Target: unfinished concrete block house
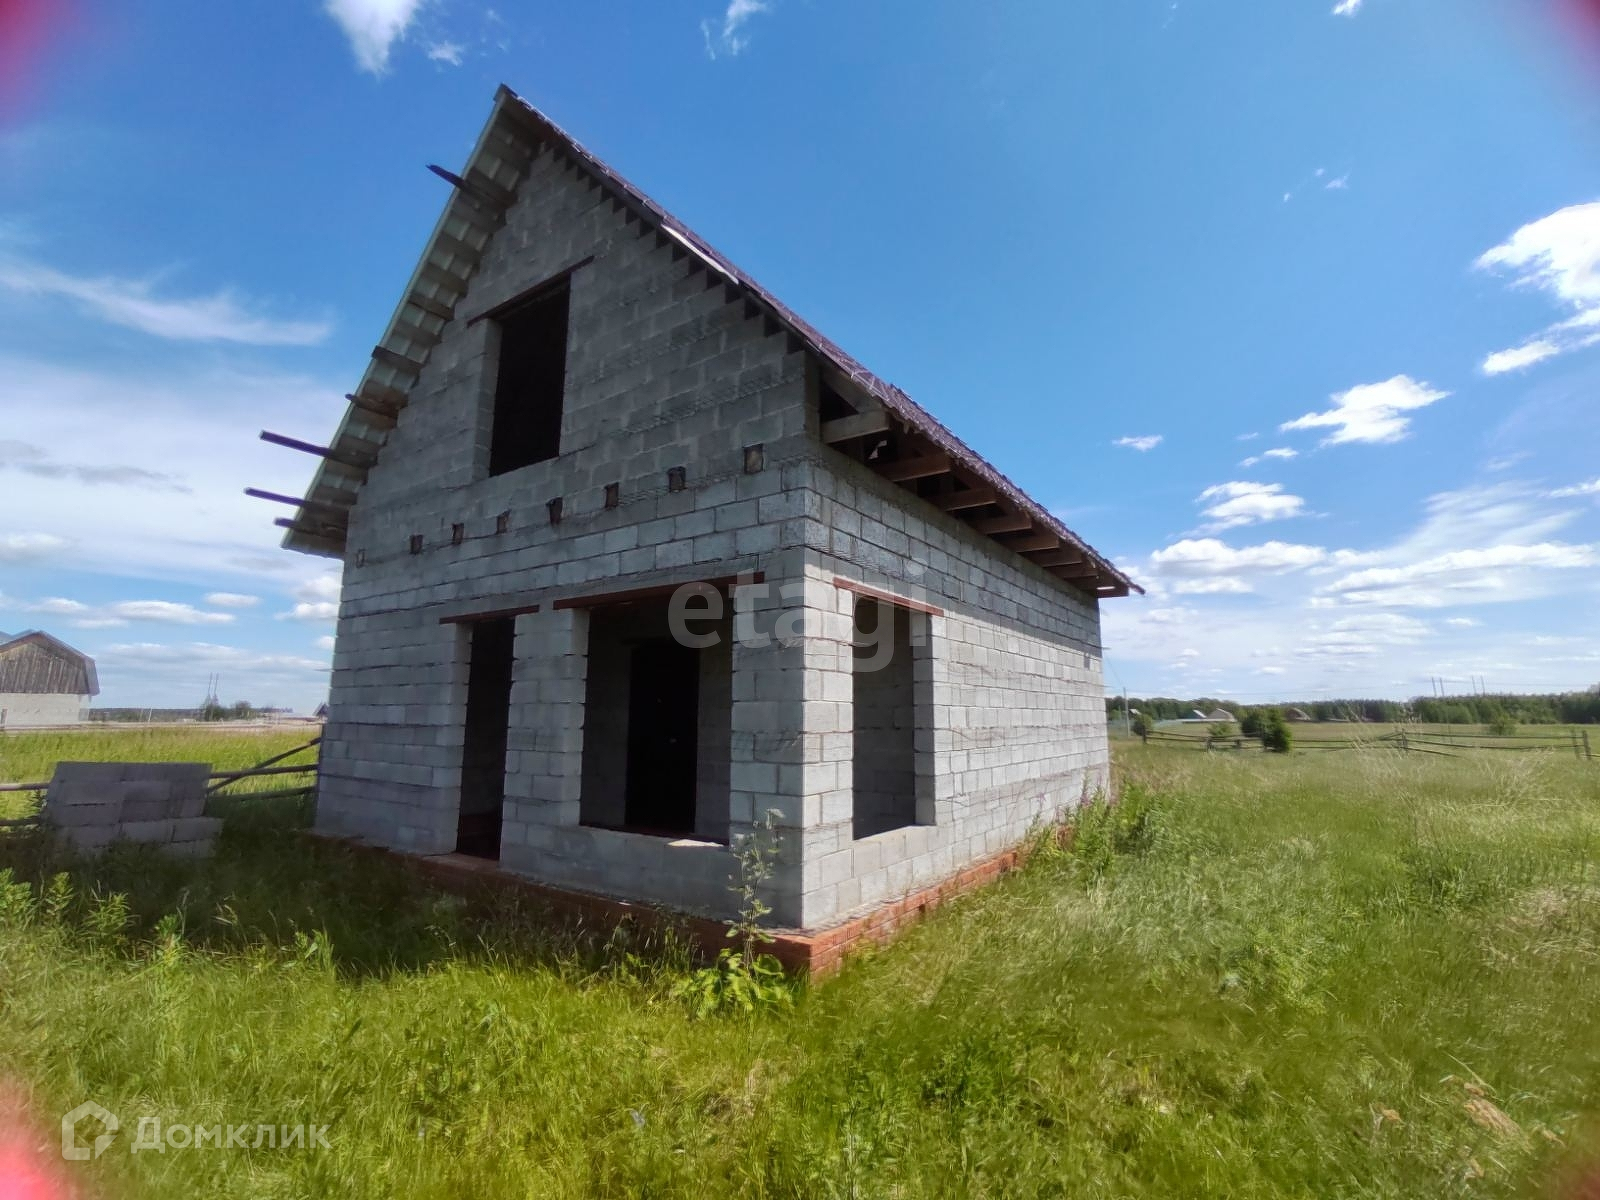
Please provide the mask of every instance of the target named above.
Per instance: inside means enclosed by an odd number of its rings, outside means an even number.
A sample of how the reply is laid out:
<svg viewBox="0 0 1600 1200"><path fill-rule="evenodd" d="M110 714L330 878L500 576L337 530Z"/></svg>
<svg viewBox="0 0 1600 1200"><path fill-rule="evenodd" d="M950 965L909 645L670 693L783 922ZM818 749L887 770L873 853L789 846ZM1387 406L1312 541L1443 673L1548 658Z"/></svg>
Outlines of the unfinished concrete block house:
<svg viewBox="0 0 1600 1200"><path fill-rule="evenodd" d="M422 855L476 855L544 884L726 916L733 910L734 845L771 811L779 854L768 897L776 924L811 931L951 875L1010 846L1105 782L1107 763L1098 602L1129 592L1130 580L898 390L879 380L514 93L504 87L461 175L435 168L454 190L330 445L310 448L324 459L287 527L287 547L343 559L343 585L316 820L321 831Z"/></svg>

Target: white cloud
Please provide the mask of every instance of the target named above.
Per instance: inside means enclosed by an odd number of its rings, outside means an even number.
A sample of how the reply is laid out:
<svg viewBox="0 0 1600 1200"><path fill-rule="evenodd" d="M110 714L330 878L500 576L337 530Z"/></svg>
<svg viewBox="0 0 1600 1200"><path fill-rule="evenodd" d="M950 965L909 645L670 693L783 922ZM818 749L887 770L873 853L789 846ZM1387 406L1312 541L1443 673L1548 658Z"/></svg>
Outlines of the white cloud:
<svg viewBox="0 0 1600 1200"><path fill-rule="evenodd" d="M338 601L342 590L341 576L337 573L329 572L305 580L296 587L293 593L296 599L309 601L326 600Z"/></svg>
<svg viewBox="0 0 1600 1200"><path fill-rule="evenodd" d="M307 579L294 589L293 596L298 601L291 610L277 614L277 619L316 622L331 621L337 619L341 589L340 576L332 572Z"/></svg>
<svg viewBox="0 0 1600 1200"><path fill-rule="evenodd" d="M19 440L0 440L0 470L15 470L34 477L67 479L90 486L104 485L184 492L189 490L172 475L130 465L69 463L56 460L43 448Z"/></svg>
<svg viewBox="0 0 1600 1200"><path fill-rule="evenodd" d="M465 47L459 43L448 41L431 44L427 51L427 56L431 61L438 62L453 66L460 66L463 61Z"/></svg>
<svg viewBox="0 0 1600 1200"><path fill-rule="evenodd" d="M0 263L0 286L27 296L53 296L68 299L107 322L165 339L184 341L225 342L266 346L299 346L321 344L332 330L328 321L278 320L250 314L228 291L193 298L161 299L152 295L151 285L145 281L73 276L41 265L10 261Z"/></svg>
<svg viewBox="0 0 1600 1200"><path fill-rule="evenodd" d="M1359 12L1365 0L1340 0L1332 11L1332 15L1347 17L1355 17Z"/></svg>
<svg viewBox="0 0 1600 1200"><path fill-rule="evenodd" d="M68 620L76 628L92 629L124 626L132 622L145 622L184 625L218 625L232 623L235 618L231 613L207 612L186 604L155 600L120 601L102 605L91 605L65 597L47 597L35 602L21 605L24 611Z"/></svg>
<svg viewBox="0 0 1600 1200"><path fill-rule="evenodd" d="M1241 579L1223 576L1214 578L1181 580L1175 584L1172 590L1177 594L1200 595L1238 594L1249 594L1254 591L1253 587Z"/></svg>
<svg viewBox="0 0 1600 1200"><path fill-rule="evenodd" d="M278 620L293 620L311 622L320 622L336 620L338 613L338 604L334 602L302 602L294 605L290 611L277 614Z"/></svg>
<svg viewBox="0 0 1600 1200"><path fill-rule="evenodd" d="M1600 496L1600 477L1594 480L1554 490L1547 494L1552 498L1574 498L1590 496Z"/></svg>
<svg viewBox="0 0 1600 1200"><path fill-rule="evenodd" d="M71 446L74 464L94 468L134 462L160 465L183 490L141 490L135 503L108 503L106 494L66 475L32 478L26 488L0 484L6 523L22 533L0 537L0 559L51 556L77 570L135 578L176 580L196 589L252 592L264 577L286 592L299 580L326 572L326 563L280 550L275 508L242 495L245 483L286 494L302 494L315 466L307 457L260 442L261 412L270 411L279 428L327 433L343 409L340 387L281 373L244 372L212 366L197 370L178 362L144 368L117 364L101 368L50 364L0 351L7 433L39 446Z"/></svg>
<svg viewBox="0 0 1600 1200"><path fill-rule="evenodd" d="M1234 481L1208 487L1197 497L1200 503L1207 505L1202 511L1211 521L1206 530L1216 532L1238 527L1302 515L1304 511L1304 498L1283 492L1282 485Z"/></svg>
<svg viewBox="0 0 1600 1200"><path fill-rule="evenodd" d="M1513 286L1541 291L1575 313L1518 346L1487 355L1480 369L1493 376L1521 369L1600 342L1596 327L1600 325L1600 201L1566 207L1520 228L1508 240L1483 254L1474 264L1479 270L1511 272Z"/></svg>
<svg viewBox="0 0 1600 1200"><path fill-rule="evenodd" d="M387 71L390 52L395 42L401 40L422 4L422 0L326 0L324 9L340 26L349 40L359 67L377 76Z"/></svg>
<svg viewBox="0 0 1600 1200"><path fill-rule="evenodd" d="M1464 629L1477 628L1482 626L1482 622L1473 618L1467 617L1452 617L1445 620L1444 624L1451 627Z"/></svg>
<svg viewBox="0 0 1600 1200"><path fill-rule="evenodd" d="M720 29L715 21L708 19L702 21L701 28L708 56L714 59L723 54L736 57L748 46L749 38L744 28L750 19L759 14L771 11L772 5L766 0L730 0L721 20Z"/></svg>
<svg viewBox="0 0 1600 1200"><path fill-rule="evenodd" d="M1375 567L1350 573L1319 589L1319 598L1331 603L1379 605L1399 607L1444 607L1453 605L1523 599L1527 584L1518 577L1530 573L1600 566L1600 546L1548 542L1529 545L1500 545L1482 548L1458 550L1395 567Z"/></svg>
<svg viewBox="0 0 1600 1200"><path fill-rule="evenodd" d="M1325 562L1330 553L1322 547L1271 541L1253 546L1234 548L1216 538L1184 539L1155 552L1150 559L1151 568L1158 574L1178 578L1197 578L1258 573L1273 574L1302 570Z"/></svg>
<svg viewBox="0 0 1600 1200"><path fill-rule="evenodd" d="M216 608L233 609L245 609L253 607L259 603L259 598L253 595L227 592L214 592L206 595L203 601L208 605Z"/></svg>
<svg viewBox="0 0 1600 1200"><path fill-rule="evenodd" d="M315 646L319 649L325 651L331 651L335 648L336 640L334 636L330 635L322 635L315 640Z"/></svg>
<svg viewBox="0 0 1600 1200"><path fill-rule="evenodd" d="M69 544L65 539L48 533L29 532L25 533L0 534L0 562L11 563L31 562L46 558L65 548Z"/></svg>
<svg viewBox="0 0 1600 1200"><path fill-rule="evenodd" d="M1492 353L1486 356L1480 368L1484 374L1494 376L1524 369L1561 354L1561 349L1556 343L1540 338L1518 347Z"/></svg>
<svg viewBox="0 0 1600 1200"><path fill-rule="evenodd" d="M1162 435L1147 435L1145 436L1126 436L1115 439L1113 445L1120 447L1130 448L1142 453L1150 451L1162 443L1164 439Z"/></svg>
<svg viewBox="0 0 1600 1200"><path fill-rule="evenodd" d="M1267 459L1280 460L1288 460L1298 457L1298 451L1290 448L1274 448L1265 451L1259 455L1253 455L1241 461L1239 465L1245 468L1252 467Z"/></svg>
<svg viewBox="0 0 1600 1200"><path fill-rule="evenodd" d="M1344 191L1349 189L1349 172L1346 173L1330 180L1325 185L1325 190L1336 191Z"/></svg>
<svg viewBox="0 0 1600 1200"><path fill-rule="evenodd" d="M1425 407L1447 397L1450 393L1436 390L1401 374L1384 382L1359 386L1333 396L1334 406L1326 411L1308 414L1279 426L1281 432L1328 427L1334 431L1323 439L1323 445L1396 442L1407 436L1411 419L1400 414Z"/></svg>

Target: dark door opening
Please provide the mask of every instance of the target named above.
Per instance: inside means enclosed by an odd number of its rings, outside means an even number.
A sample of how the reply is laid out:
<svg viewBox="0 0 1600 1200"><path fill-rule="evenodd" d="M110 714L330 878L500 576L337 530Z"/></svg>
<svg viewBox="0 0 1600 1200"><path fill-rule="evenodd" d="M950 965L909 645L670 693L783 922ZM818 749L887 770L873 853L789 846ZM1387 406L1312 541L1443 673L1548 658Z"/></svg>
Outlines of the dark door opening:
<svg viewBox="0 0 1600 1200"><path fill-rule="evenodd" d="M653 640L633 647L630 658L625 819L628 828L640 832L680 836L694 834L695 822L699 673L699 652L670 640Z"/></svg>
<svg viewBox="0 0 1600 1200"><path fill-rule="evenodd" d="M456 852L490 859L499 859L514 650L514 618L475 621L470 627L470 654L457 845Z"/></svg>

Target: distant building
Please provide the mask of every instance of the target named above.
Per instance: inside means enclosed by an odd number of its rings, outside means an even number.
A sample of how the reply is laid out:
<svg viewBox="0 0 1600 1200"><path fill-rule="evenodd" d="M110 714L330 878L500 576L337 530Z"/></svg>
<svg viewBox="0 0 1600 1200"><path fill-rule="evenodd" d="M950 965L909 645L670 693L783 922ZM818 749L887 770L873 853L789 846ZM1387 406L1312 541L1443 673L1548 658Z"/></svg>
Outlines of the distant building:
<svg viewBox="0 0 1600 1200"><path fill-rule="evenodd" d="M1237 717L1231 712L1220 707L1204 717L1205 720L1211 722L1221 722L1232 723L1237 721Z"/></svg>
<svg viewBox="0 0 1600 1200"><path fill-rule="evenodd" d="M1287 720L1293 722L1310 722L1315 719L1303 709L1292 707L1286 710L1285 715Z"/></svg>
<svg viewBox="0 0 1600 1200"><path fill-rule="evenodd" d="M43 631L27 631L17 636L0 635L0 728L17 728L77 724L87 720L90 701L99 691L94 660Z"/></svg>

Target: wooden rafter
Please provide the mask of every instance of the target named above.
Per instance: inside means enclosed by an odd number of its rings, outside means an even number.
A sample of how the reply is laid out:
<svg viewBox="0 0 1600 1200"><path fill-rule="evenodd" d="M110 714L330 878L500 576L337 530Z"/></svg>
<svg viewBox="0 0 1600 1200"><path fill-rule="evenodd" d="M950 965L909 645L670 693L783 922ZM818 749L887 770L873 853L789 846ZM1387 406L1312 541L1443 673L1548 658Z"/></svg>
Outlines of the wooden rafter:
<svg viewBox="0 0 1600 1200"><path fill-rule="evenodd" d="M376 463L376 456L358 455L328 447L316 445L269 431L262 430L260 434L261 440L287 448L314 455L356 470L368 470Z"/></svg>
<svg viewBox="0 0 1600 1200"><path fill-rule="evenodd" d="M884 478L893 482L908 482L918 479L948 474L952 467L950 456L946 453L938 452L925 455L872 464L873 468Z"/></svg>
<svg viewBox="0 0 1600 1200"><path fill-rule="evenodd" d="M938 497L935 502L946 512L956 512L968 509L987 506L997 502L997 493L993 487L975 487Z"/></svg>
<svg viewBox="0 0 1600 1200"><path fill-rule="evenodd" d="M826 443L832 445L858 437L887 432L890 427L889 413L881 408L823 422L820 428L821 439Z"/></svg>
<svg viewBox="0 0 1600 1200"><path fill-rule="evenodd" d="M971 527L977 532L988 535L1024 531L1032 528L1033 520L1029 515L1022 513L1013 513L997 517L980 519L973 522Z"/></svg>

